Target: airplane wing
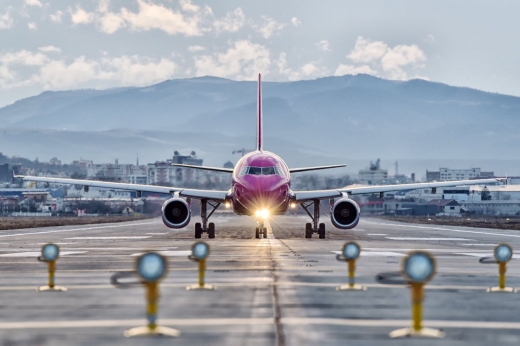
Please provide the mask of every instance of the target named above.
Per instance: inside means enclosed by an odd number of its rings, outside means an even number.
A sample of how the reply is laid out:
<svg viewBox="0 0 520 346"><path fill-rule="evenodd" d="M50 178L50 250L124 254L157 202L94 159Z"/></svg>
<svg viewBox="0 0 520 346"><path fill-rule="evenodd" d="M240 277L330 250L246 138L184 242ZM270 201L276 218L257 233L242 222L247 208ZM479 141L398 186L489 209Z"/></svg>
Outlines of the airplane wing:
<svg viewBox="0 0 520 346"><path fill-rule="evenodd" d="M166 187L149 185L133 184L108 182L91 180L87 180L56 178L43 177L23 176L19 175L13 177L26 181L42 182L62 184L79 185L90 187L94 187L103 188L123 190L170 194L179 193L179 196L184 197L189 197L197 199L207 199L220 202L224 202L228 195L228 191L187 189L172 187Z"/></svg>
<svg viewBox="0 0 520 346"><path fill-rule="evenodd" d="M194 169L205 170L219 172L229 173L233 173L234 170L229 168L210 167L206 166L198 166L194 165L180 164L172 163L171 166Z"/></svg>
<svg viewBox="0 0 520 346"><path fill-rule="evenodd" d="M449 181L445 182L420 183L406 184L386 185L374 186L361 186L349 187L331 190L298 191L293 191L295 201L298 202L307 200L335 198L341 197L345 194L351 195L355 195L401 191L421 189L430 189L440 187L450 187L468 185L482 185L498 183L501 179L479 179L477 180Z"/></svg>
<svg viewBox="0 0 520 346"><path fill-rule="evenodd" d="M329 169L334 168L345 167L348 165L344 164L340 164L338 165L318 166L311 167L297 168L291 168L289 169L290 173L294 173L310 171L316 170Z"/></svg>

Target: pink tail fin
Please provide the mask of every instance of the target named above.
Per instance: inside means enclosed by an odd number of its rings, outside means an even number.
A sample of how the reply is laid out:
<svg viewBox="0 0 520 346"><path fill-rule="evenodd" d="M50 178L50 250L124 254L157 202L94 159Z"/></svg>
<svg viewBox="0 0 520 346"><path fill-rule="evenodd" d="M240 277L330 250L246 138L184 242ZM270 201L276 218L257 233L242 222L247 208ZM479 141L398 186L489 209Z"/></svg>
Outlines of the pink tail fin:
<svg viewBox="0 0 520 346"><path fill-rule="evenodd" d="M259 72L258 79L258 90L257 111L257 146L256 150L261 151L263 150L263 125L262 104L262 92L261 75Z"/></svg>

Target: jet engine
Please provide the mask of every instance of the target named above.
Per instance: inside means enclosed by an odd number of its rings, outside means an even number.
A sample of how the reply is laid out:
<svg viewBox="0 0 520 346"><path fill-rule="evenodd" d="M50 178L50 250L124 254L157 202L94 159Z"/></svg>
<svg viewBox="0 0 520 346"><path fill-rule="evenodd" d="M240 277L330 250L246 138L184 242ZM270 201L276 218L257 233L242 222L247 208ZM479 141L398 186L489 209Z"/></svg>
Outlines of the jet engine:
<svg viewBox="0 0 520 346"><path fill-rule="evenodd" d="M342 198L335 202L332 208L331 217L332 224L336 227L342 229L351 229L357 226L359 221L360 213L360 208L356 202L348 198Z"/></svg>
<svg viewBox="0 0 520 346"><path fill-rule="evenodd" d="M190 221L191 217L191 212L189 204L183 199L179 198L172 198L166 201L165 201L162 207L162 216L163 222L168 228L172 228L177 229L182 228L188 225Z"/></svg>

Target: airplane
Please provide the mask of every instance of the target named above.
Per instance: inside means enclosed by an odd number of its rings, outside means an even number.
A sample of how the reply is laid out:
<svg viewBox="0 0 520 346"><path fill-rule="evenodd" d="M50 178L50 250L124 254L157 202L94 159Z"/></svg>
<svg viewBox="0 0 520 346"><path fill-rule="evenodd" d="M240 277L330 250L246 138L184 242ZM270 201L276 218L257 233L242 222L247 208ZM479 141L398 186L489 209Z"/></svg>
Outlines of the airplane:
<svg viewBox="0 0 520 346"><path fill-rule="evenodd" d="M262 86L261 73L258 78L257 110L256 133L257 131L256 150L243 156L233 169L179 164L172 164L173 166L233 174L231 188L227 191L187 189L182 188L85 180L27 176L15 176L23 181L78 185L83 185L85 191L93 187L136 191L137 197L141 197L143 192L161 193L173 195L162 206L162 219L165 226L172 229L180 229L187 226L191 219L191 199L200 200L201 206L200 216L202 222L195 223L194 238L199 238L206 233L209 238L215 238L215 224L208 221L222 203L232 206L234 214L255 216L259 225L255 230L255 238L267 237L266 220L272 215L283 215L290 208L299 204L307 212L312 222L305 224L304 238L311 238L316 233L319 239L325 239L326 232L324 223L320 223L320 201L329 199L330 203L330 215L333 226L340 229L347 230L356 227L360 218L360 207L350 197L356 195L378 193L382 199L384 193L417 189L431 189L431 193L436 193L436 188L466 185L496 184L501 179L487 179L372 186L354 186L327 190L295 191L291 189L291 174L309 171L345 167L345 164L296 168L291 168L277 155L264 149L262 98ZM208 204L211 209L208 214Z"/></svg>

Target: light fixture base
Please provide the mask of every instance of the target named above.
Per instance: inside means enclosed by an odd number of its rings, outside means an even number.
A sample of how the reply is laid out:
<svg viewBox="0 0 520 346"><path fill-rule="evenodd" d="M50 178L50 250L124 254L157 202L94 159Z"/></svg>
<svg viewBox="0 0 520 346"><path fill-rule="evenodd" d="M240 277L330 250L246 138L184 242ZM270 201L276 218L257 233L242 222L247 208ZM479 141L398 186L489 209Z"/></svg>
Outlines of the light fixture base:
<svg viewBox="0 0 520 346"><path fill-rule="evenodd" d="M206 285L201 286L197 284L193 284L195 285L190 285L186 287L186 290L217 290L217 287L213 285L209 285L205 284Z"/></svg>
<svg viewBox="0 0 520 346"><path fill-rule="evenodd" d="M347 284L348 285L343 285L336 287L336 290L339 291L351 291L349 290L358 291L365 291L368 289L364 286L355 284L356 285L351 286Z"/></svg>
<svg viewBox="0 0 520 346"><path fill-rule="evenodd" d="M52 287L48 286L41 286L37 288L37 291L41 291L39 292L46 291L59 291L66 292L68 289L66 287L60 286L56 286Z"/></svg>
<svg viewBox="0 0 520 346"><path fill-rule="evenodd" d="M153 329L147 326L143 326L141 327L137 327L129 329L124 332L125 337L148 336L158 336L175 337L179 337L181 333L179 330L174 329L166 327L157 326Z"/></svg>
<svg viewBox="0 0 520 346"><path fill-rule="evenodd" d="M516 293L518 290L513 287L506 287L502 288L498 287L489 287L486 292L491 293Z"/></svg>
<svg viewBox="0 0 520 346"><path fill-rule="evenodd" d="M419 330L415 330L411 328L404 328L398 329L393 331L389 334L390 338L404 338L408 337L425 338L444 338L445 333L439 330L430 328L422 328Z"/></svg>

